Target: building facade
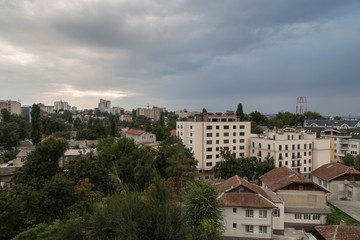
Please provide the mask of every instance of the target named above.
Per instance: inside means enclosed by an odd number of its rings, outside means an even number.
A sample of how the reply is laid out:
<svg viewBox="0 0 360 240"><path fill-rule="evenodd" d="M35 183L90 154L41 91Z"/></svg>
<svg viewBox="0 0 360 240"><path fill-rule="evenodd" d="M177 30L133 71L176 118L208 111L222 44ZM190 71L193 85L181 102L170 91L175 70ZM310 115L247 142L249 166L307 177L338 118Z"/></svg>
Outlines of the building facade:
<svg viewBox="0 0 360 240"><path fill-rule="evenodd" d="M54 110L56 111L60 111L71 110L71 106L67 103L69 102L65 102L61 100L59 101L55 101L54 104Z"/></svg>
<svg viewBox="0 0 360 240"><path fill-rule="evenodd" d="M6 100L0 100L0 122L2 118L1 114L1 110L3 109L5 109L11 114L16 114L21 115L22 111L20 102L16 101Z"/></svg>
<svg viewBox="0 0 360 240"><path fill-rule="evenodd" d="M176 125L176 136L180 137L187 148L189 148L194 154L195 158L198 162L197 169L203 171L209 171L215 166L217 162L221 161L220 154L220 149L231 150L238 157L248 157L248 148L251 126L251 122L241 122L239 117L232 114L226 114L218 113L214 114L210 113L201 113L203 114L198 114L193 117L189 116L187 121L178 121Z"/></svg>
<svg viewBox="0 0 360 240"><path fill-rule="evenodd" d="M98 108L100 112L106 112L110 113L111 111L111 101L103 99L100 99L100 101L98 105Z"/></svg>
<svg viewBox="0 0 360 240"><path fill-rule="evenodd" d="M161 113L165 112L166 110L166 108L161 108L154 106L152 109L148 108L137 108L136 111L136 116L144 116L149 118L156 122L160 120Z"/></svg>
<svg viewBox="0 0 360 240"><path fill-rule="evenodd" d="M315 169L322 165L330 162L330 140L325 138L317 138L315 133L310 132L300 131L288 128L283 130L273 130L268 132L264 136L252 137L250 139L250 156L257 157L260 162L267 157L273 157L275 161L275 166L278 167L285 166L299 173L306 174L310 174Z"/></svg>

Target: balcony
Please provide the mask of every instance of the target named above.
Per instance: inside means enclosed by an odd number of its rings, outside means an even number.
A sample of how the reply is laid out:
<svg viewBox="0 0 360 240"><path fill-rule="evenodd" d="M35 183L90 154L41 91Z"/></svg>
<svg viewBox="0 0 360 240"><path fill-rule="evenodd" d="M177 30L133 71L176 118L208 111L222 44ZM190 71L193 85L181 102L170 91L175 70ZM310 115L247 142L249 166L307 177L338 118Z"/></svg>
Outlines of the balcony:
<svg viewBox="0 0 360 240"><path fill-rule="evenodd" d="M296 155L298 156L293 156L290 158L295 159L301 159L302 157L302 155Z"/></svg>
<svg viewBox="0 0 360 240"><path fill-rule="evenodd" d="M296 164L292 164L291 167L293 168L297 168L302 166L302 164L300 163L294 163Z"/></svg>

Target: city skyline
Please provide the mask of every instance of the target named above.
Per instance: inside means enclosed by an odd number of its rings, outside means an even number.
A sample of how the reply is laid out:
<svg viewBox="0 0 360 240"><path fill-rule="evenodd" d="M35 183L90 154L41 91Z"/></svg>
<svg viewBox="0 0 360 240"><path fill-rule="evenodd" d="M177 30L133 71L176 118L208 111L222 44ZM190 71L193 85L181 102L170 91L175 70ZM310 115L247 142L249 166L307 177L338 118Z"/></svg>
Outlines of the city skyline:
<svg viewBox="0 0 360 240"><path fill-rule="evenodd" d="M0 65L1 99L21 100L22 106L37 103L52 104L60 99L80 109L96 107L100 98L111 100L113 106L119 106L129 110L149 104L173 110L183 109L200 110L204 107L211 112L235 110L238 103L242 103L246 114L256 110L265 113L276 113L280 111L295 112L297 96L307 96L307 110L330 116L359 116L360 112L357 108L360 70L358 66L360 53L358 41L360 34L360 1L244 1L208 2L192 1L70 1L53 2L41 1L5 1L0 4Z"/></svg>

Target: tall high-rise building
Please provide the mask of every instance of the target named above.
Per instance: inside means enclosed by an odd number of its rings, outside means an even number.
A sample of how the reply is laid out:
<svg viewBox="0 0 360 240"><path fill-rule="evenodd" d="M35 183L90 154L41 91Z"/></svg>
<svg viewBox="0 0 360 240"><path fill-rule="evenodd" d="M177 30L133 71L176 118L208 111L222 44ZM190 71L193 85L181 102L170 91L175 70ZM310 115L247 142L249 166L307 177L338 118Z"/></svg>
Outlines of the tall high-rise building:
<svg viewBox="0 0 360 240"><path fill-rule="evenodd" d="M98 108L100 112L106 112L110 113L111 111L111 101L103 99L100 99L100 101L98 105Z"/></svg>
<svg viewBox="0 0 360 240"><path fill-rule="evenodd" d="M57 111L61 111L70 110L71 108L71 106L67 103L69 102L65 102L61 100L59 101L55 101L54 104L54 110Z"/></svg>

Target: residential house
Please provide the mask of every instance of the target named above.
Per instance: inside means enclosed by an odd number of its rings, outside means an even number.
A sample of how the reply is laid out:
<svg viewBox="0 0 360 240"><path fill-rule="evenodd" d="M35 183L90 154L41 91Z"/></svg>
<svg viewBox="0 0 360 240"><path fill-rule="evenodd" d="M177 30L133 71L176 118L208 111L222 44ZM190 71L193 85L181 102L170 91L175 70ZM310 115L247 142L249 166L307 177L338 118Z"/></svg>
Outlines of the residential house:
<svg viewBox="0 0 360 240"><path fill-rule="evenodd" d="M59 166L62 167L66 166L70 161L74 159L74 157L81 155L85 155L89 153L94 152L96 155L96 150L90 149L67 149L64 154L59 159Z"/></svg>
<svg viewBox="0 0 360 240"><path fill-rule="evenodd" d="M134 139L135 143L143 145L151 144L155 144L156 142L156 135L150 132L142 131L144 130L133 129L129 129L126 133L126 137Z"/></svg>
<svg viewBox="0 0 360 240"><path fill-rule="evenodd" d="M330 209L327 206L326 196L328 192L325 188L317 185L302 175L284 166L274 169L260 177L264 189L269 189L278 195L283 201L284 206L283 213L281 208L279 213L284 219L284 228L288 227L303 226L301 227L326 224L326 216L330 213Z"/></svg>
<svg viewBox="0 0 360 240"><path fill-rule="evenodd" d="M223 234L223 239L272 239L272 213L276 206L270 199L266 192L260 187L250 183L246 180L236 175L223 182L215 184L217 191L221 193L218 197L222 202L224 209L223 213L225 230Z"/></svg>
<svg viewBox="0 0 360 240"><path fill-rule="evenodd" d="M27 147L21 147L17 148L21 151L16 155L16 157L13 161L12 159L13 165L13 166L18 167L22 167L25 162L29 153L31 153L35 148L35 146L29 146Z"/></svg>
<svg viewBox="0 0 360 240"><path fill-rule="evenodd" d="M11 188L13 183L14 172L16 168L17 167L9 166L1 166L0 169L0 187L5 187Z"/></svg>
<svg viewBox="0 0 360 240"><path fill-rule="evenodd" d="M322 166L315 170L311 174L313 182L326 189L330 192L328 196L328 201L335 200L340 200L345 198L351 200L356 201L360 201L360 172L351 167L346 166L342 164L336 163L329 163Z"/></svg>
<svg viewBox="0 0 360 240"><path fill-rule="evenodd" d="M360 126L360 121L358 120L305 120L304 123L304 127L320 127L335 128L340 129L359 128Z"/></svg>

